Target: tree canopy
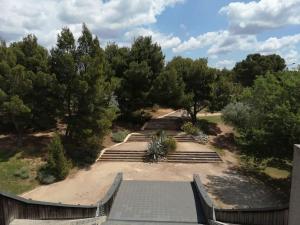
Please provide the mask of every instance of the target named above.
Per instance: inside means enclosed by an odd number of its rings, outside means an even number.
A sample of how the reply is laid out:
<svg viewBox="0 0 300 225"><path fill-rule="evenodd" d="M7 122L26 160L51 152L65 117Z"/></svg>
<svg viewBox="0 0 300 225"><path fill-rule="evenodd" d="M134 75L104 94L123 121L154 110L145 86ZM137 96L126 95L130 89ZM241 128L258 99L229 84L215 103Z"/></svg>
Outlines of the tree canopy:
<svg viewBox="0 0 300 225"><path fill-rule="evenodd" d="M268 72L275 72L282 71L284 70L286 66L285 64L285 60L278 55L274 54L269 55L251 54L246 57L246 59L241 61L241 62L236 63L235 68L234 66L233 70L235 73L236 81L240 83L244 86L251 86L256 78L258 77L256 76L264 75Z"/></svg>

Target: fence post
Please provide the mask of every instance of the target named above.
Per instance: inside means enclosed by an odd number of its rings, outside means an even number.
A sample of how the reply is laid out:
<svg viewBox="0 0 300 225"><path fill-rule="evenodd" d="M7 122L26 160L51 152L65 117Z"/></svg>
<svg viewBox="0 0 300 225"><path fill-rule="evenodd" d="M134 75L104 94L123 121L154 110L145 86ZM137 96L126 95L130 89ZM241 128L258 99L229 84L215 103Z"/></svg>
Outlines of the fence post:
<svg viewBox="0 0 300 225"><path fill-rule="evenodd" d="M291 193L290 198L289 217L289 225L298 225L300 220L300 145L295 145L294 148L293 168L292 174L292 178Z"/></svg>

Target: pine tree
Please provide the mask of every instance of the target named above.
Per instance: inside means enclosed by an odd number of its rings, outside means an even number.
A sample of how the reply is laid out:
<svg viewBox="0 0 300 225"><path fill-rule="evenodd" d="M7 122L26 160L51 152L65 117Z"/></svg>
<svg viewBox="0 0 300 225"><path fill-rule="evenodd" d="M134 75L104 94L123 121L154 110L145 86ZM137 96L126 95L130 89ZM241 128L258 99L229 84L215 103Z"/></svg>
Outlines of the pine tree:
<svg viewBox="0 0 300 225"><path fill-rule="evenodd" d="M47 169L48 167L50 173L54 173L53 174L57 179L61 180L65 178L68 175L70 167L70 164L67 159L65 155L64 149L59 135L57 134L56 133L48 146L48 152L49 150L48 156Z"/></svg>

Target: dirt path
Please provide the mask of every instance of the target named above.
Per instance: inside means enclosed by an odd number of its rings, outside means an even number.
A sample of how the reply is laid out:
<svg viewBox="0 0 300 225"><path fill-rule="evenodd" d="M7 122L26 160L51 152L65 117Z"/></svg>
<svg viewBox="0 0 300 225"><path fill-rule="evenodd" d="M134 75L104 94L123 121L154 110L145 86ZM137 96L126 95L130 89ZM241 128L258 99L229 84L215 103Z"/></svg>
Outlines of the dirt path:
<svg viewBox="0 0 300 225"><path fill-rule="evenodd" d="M144 163L114 162L98 162L87 170L81 170L73 176L69 177L65 180L51 185L41 186L28 193L23 195L24 197L42 201L59 202L75 204L93 204L103 197L111 184L115 176L119 172L123 172L124 179L133 180L155 180L178 181L191 181L194 173L199 174L203 183L207 185L210 194L217 205L228 208L236 206L243 206L250 205L254 207L273 206L281 203L272 192L261 183L254 181L235 172L230 168L228 163L206 164L183 164L161 163L156 164Z"/></svg>

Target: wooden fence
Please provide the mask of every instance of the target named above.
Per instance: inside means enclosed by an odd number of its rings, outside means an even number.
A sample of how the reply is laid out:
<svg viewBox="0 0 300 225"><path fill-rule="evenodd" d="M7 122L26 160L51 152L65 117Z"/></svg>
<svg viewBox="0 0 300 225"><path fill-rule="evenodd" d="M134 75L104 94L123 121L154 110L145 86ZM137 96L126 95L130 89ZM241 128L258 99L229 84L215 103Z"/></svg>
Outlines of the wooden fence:
<svg viewBox="0 0 300 225"><path fill-rule="evenodd" d="M104 198L100 201L98 205L92 205L88 206L80 205L71 205L65 204L44 202L38 201L29 200L21 197L10 195L11 194L0 193L0 225L8 225L14 219L69 219L91 218L97 216L108 215L115 196L122 181L122 175L120 172L116 177L110 189L106 194Z"/></svg>
<svg viewBox="0 0 300 225"><path fill-rule="evenodd" d="M285 207L269 208L247 209L221 209L215 208L215 210L216 220L219 221L238 224L253 225L288 225L288 216L289 210L287 206Z"/></svg>
<svg viewBox="0 0 300 225"><path fill-rule="evenodd" d="M200 179L199 175L195 174L193 177L193 182L196 188L197 193L201 203L201 207L204 213L206 221L207 222L210 220L215 220L214 215L214 211L213 204L204 187Z"/></svg>
<svg viewBox="0 0 300 225"><path fill-rule="evenodd" d="M214 208L213 204L206 191L198 175L194 175L194 179L193 180L198 192L200 199L202 208L207 220L212 224L217 224L217 222L229 223L245 225L288 225L288 218L289 210L288 206L280 207L269 208L231 209L226 209Z"/></svg>

